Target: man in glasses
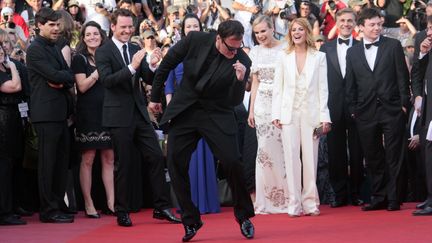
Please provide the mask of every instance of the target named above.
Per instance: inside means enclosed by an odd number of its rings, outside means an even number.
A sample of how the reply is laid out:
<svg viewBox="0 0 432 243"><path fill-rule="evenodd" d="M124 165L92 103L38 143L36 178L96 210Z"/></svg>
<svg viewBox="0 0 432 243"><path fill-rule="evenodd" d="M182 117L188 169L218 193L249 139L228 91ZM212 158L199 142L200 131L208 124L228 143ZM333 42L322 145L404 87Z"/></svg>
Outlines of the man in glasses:
<svg viewBox="0 0 432 243"><path fill-rule="evenodd" d="M216 34L200 32L192 32L170 49L157 70L153 83L152 97L149 106L156 113L161 111L160 97L163 84L171 70L175 68L182 61L184 65L183 83L177 89L161 120L161 124L169 122L170 126L168 145L168 167L175 192L182 211L182 220L185 230L185 235L182 240L189 241L194 237L203 224L200 218L200 213L191 200L191 196L188 170L191 153L195 150L198 140L204 137L215 155L221 162L233 194L234 208L234 213L243 235L249 239L254 237L254 228L249 218L254 217L254 209L248 192L245 187L242 166L237 137L238 128L234 114L234 107L243 101L245 82L249 76L251 61L241 48L244 31L242 24L237 21L229 20L220 24Z"/></svg>

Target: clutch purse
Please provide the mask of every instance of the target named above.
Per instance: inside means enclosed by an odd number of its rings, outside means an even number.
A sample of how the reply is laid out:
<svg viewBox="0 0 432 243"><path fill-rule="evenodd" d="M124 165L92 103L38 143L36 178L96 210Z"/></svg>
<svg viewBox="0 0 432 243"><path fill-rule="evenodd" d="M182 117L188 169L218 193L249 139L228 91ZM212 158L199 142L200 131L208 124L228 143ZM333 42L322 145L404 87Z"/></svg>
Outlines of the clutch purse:
<svg viewBox="0 0 432 243"><path fill-rule="evenodd" d="M313 135L314 139L318 139L322 136L325 135L323 131L323 127L324 126L320 125L319 126L314 128L313 133ZM331 130L331 126L330 128L329 132Z"/></svg>

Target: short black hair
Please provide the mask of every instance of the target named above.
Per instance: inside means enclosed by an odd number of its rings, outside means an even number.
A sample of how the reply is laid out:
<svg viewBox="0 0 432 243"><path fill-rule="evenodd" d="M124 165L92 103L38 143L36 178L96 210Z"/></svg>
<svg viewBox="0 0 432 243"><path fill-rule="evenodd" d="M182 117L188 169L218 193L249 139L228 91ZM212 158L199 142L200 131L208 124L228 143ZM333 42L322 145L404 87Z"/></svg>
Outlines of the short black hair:
<svg viewBox="0 0 432 243"><path fill-rule="evenodd" d="M382 17L383 17L380 12L381 11L376 8L365 8L360 12L357 23L359 24L357 25L364 25L366 19L371 19L377 17L381 18Z"/></svg>
<svg viewBox="0 0 432 243"><path fill-rule="evenodd" d="M243 38L244 32L244 28L242 24L239 21L235 20L227 20L220 23L218 28L217 33L222 39L227 38L233 36L237 39L240 40Z"/></svg>
<svg viewBox="0 0 432 243"><path fill-rule="evenodd" d="M126 9L117 9L111 14L110 18L111 24L116 25L119 16L128 17L133 17L133 13L130 10Z"/></svg>
<svg viewBox="0 0 432 243"><path fill-rule="evenodd" d="M187 13L184 17L182 22L181 25L181 34L183 38L185 35L185 24L186 20L192 18L197 20L199 25L200 31L203 31L202 25L200 20L197 15L196 15L192 13Z"/></svg>
<svg viewBox="0 0 432 243"><path fill-rule="evenodd" d="M51 8L43 7L36 13L35 18L35 23L37 27L38 23L42 24L43 25L47 23L49 21L55 21L59 20L62 16L59 12L54 10Z"/></svg>

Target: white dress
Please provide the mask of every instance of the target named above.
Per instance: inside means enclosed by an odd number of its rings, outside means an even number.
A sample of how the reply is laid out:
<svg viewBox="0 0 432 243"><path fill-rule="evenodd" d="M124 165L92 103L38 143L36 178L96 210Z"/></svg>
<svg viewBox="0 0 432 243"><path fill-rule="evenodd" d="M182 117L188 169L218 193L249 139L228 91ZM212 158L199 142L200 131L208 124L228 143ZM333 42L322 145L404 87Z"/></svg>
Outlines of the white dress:
<svg viewBox="0 0 432 243"><path fill-rule="evenodd" d="M259 83L256 95L254 107L254 115L257 135L258 147L256 163L256 200L254 205L256 214L288 213L288 194L283 151L281 136L281 130L275 127L271 121L273 84L276 60L275 59L281 51L286 48L286 43L282 43L277 46L270 48L259 46L254 46L251 50L249 54L252 61L251 72L257 74Z"/></svg>

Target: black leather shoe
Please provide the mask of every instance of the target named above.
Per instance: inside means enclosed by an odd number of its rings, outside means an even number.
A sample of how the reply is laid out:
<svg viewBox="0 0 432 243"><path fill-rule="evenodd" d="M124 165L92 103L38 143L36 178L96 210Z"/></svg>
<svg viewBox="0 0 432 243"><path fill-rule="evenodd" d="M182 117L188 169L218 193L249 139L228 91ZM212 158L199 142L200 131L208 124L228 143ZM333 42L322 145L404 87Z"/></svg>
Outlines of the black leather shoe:
<svg viewBox="0 0 432 243"><path fill-rule="evenodd" d="M29 217L33 215L34 213L31 211L29 211L21 207L17 207L16 209L15 207L14 213L23 217Z"/></svg>
<svg viewBox="0 0 432 243"><path fill-rule="evenodd" d="M351 205L352 204L354 206L360 206L364 205L364 201L360 199L352 199Z"/></svg>
<svg viewBox="0 0 432 243"><path fill-rule="evenodd" d="M132 222L130 218L128 213L122 212L117 212L117 222L119 226L128 227L132 226Z"/></svg>
<svg viewBox="0 0 432 243"><path fill-rule="evenodd" d="M185 234L182 239L183 242L187 242L191 240L197 233L199 229L203 226L203 222L201 220L199 223L191 225L184 225L185 233Z"/></svg>
<svg viewBox="0 0 432 243"><path fill-rule="evenodd" d="M347 205L346 201L334 201L330 203L330 207L332 208L336 208L345 206Z"/></svg>
<svg viewBox="0 0 432 243"><path fill-rule="evenodd" d="M73 216L61 213L54 213L50 215L40 215L40 221L44 223L72 223L74 222L74 218Z"/></svg>
<svg viewBox="0 0 432 243"><path fill-rule="evenodd" d="M254 236L254 227L252 223L249 219L245 219L247 220L239 221L238 222L240 226L241 234L248 239L252 239Z"/></svg>
<svg viewBox="0 0 432 243"><path fill-rule="evenodd" d="M387 211L396 211L400 210L400 206L399 203L393 202L389 202L387 207Z"/></svg>
<svg viewBox="0 0 432 243"><path fill-rule="evenodd" d="M5 217L0 217L0 225L5 225L3 226L10 225L23 225L27 224L26 221L23 220L19 217L21 216L14 215L10 214L12 215L3 216Z"/></svg>
<svg viewBox="0 0 432 243"><path fill-rule="evenodd" d="M425 201L416 205L416 208L419 209L423 209L427 207L428 201L429 200L425 200Z"/></svg>
<svg viewBox="0 0 432 243"><path fill-rule="evenodd" d="M382 201L380 201L382 202L372 203L368 205L363 206L361 209L363 211L372 211L386 209L386 203Z"/></svg>
<svg viewBox="0 0 432 243"><path fill-rule="evenodd" d="M432 216L432 207L428 206L423 209L421 209L417 210L412 213L414 217L415 216Z"/></svg>
<svg viewBox="0 0 432 243"><path fill-rule="evenodd" d="M170 209L158 210L160 209L154 209L153 214L153 218L163 220L168 220L169 222L176 223L181 223L181 220L178 218L172 213Z"/></svg>

